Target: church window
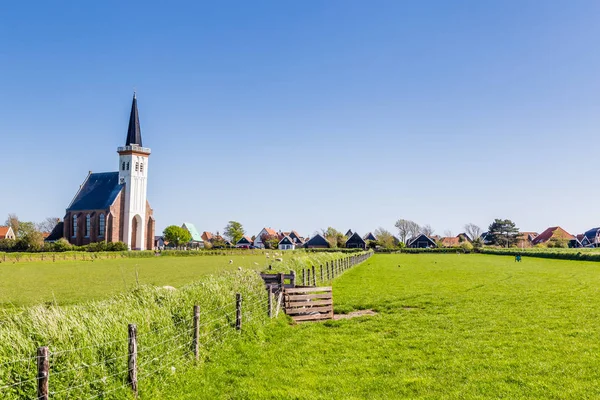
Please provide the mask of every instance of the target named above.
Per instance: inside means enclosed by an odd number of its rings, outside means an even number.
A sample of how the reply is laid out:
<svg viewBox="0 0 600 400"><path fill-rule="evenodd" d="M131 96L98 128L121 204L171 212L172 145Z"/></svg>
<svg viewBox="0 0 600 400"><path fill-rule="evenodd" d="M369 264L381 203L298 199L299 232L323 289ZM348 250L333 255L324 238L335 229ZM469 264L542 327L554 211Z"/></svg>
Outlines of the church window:
<svg viewBox="0 0 600 400"><path fill-rule="evenodd" d="M105 216L104 214L100 214L99 217L99 222L98 227L99 225L98 235L101 237L103 237L105 233Z"/></svg>
<svg viewBox="0 0 600 400"><path fill-rule="evenodd" d="M143 174L144 164L142 163L140 163L140 172L142 172Z"/></svg>
<svg viewBox="0 0 600 400"><path fill-rule="evenodd" d="M75 215L73 215L72 220L72 236L75 237L77 233L77 216Z"/></svg>
<svg viewBox="0 0 600 400"><path fill-rule="evenodd" d="M129 167L129 162L127 162L127 170L129 170L130 166Z"/></svg>
<svg viewBox="0 0 600 400"><path fill-rule="evenodd" d="M125 162L122 162L122 169L124 172L125 168Z"/></svg>
<svg viewBox="0 0 600 400"><path fill-rule="evenodd" d="M138 172L139 170L139 162L136 162L135 167L135 171Z"/></svg>
<svg viewBox="0 0 600 400"><path fill-rule="evenodd" d="M91 216L88 214L87 213L86 218L85 233L85 237L89 237L90 235L91 220Z"/></svg>

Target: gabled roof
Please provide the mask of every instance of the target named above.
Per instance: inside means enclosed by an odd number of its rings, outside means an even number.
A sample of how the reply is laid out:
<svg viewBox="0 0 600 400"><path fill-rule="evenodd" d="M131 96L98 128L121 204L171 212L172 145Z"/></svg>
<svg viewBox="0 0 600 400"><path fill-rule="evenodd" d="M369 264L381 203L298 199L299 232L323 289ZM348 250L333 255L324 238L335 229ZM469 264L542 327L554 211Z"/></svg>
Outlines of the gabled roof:
<svg viewBox="0 0 600 400"><path fill-rule="evenodd" d="M294 243L301 244L305 241L303 239L296 230L292 230L289 235L290 237L294 242Z"/></svg>
<svg viewBox="0 0 600 400"><path fill-rule="evenodd" d="M130 116L129 123L126 141L126 147L134 144L142 147L142 141L137 104L136 94L134 92Z"/></svg>
<svg viewBox="0 0 600 400"><path fill-rule="evenodd" d="M566 239L570 240L576 238L570 234L560 227L556 226L548 228L532 240L533 245L547 242L552 238L559 238Z"/></svg>
<svg viewBox="0 0 600 400"><path fill-rule="evenodd" d="M435 246L436 244L434 240L426 235L422 233L408 240L407 246L411 246L414 243L420 240L425 239L431 243Z"/></svg>
<svg viewBox="0 0 600 400"><path fill-rule="evenodd" d="M363 238L365 241L370 240L375 241L377 240L375 236L371 233L373 232L370 232L366 234Z"/></svg>
<svg viewBox="0 0 600 400"><path fill-rule="evenodd" d="M460 245L460 239L457 235L457 237L442 237L440 240L441 244L445 247L455 247Z"/></svg>
<svg viewBox="0 0 600 400"><path fill-rule="evenodd" d="M107 209L113 204L123 187L119 182L119 172L106 172L104 173L90 173L66 211L92 210L97 209Z"/></svg>
<svg viewBox="0 0 600 400"><path fill-rule="evenodd" d="M309 239L305 244L306 247L315 246L325 246L330 247L330 243L320 234L316 234L316 235Z"/></svg>
<svg viewBox="0 0 600 400"><path fill-rule="evenodd" d="M286 234L279 242L279 244L285 244L294 245L294 243L292 239L288 236Z"/></svg>
<svg viewBox="0 0 600 400"><path fill-rule="evenodd" d="M351 236L352 236L353 233L351 229L350 229L346 232L345 236L349 238Z"/></svg>
<svg viewBox="0 0 600 400"><path fill-rule="evenodd" d="M63 223L62 221L57 223L57 224L53 229L51 233L44 239L47 242L53 242L58 240L64 236L64 221Z"/></svg>
<svg viewBox="0 0 600 400"><path fill-rule="evenodd" d="M201 236L198 231L192 223L187 222L183 223L182 228L183 228L189 231L192 237L192 241L198 242L202 242L203 241Z"/></svg>
<svg viewBox="0 0 600 400"><path fill-rule="evenodd" d="M204 231L201 236L203 240L208 241L212 240L213 236L212 232Z"/></svg>
<svg viewBox="0 0 600 400"><path fill-rule="evenodd" d="M267 227L263 228L264 229L260 231L262 232L264 230L266 232L270 235L277 235L277 232L274 230L270 228L265 228ZM260 232L259 233L260 235Z"/></svg>
<svg viewBox="0 0 600 400"><path fill-rule="evenodd" d="M366 245L366 241L362 238L360 236L358 233L355 232L347 239L346 244L350 243L351 244L355 244Z"/></svg>
<svg viewBox="0 0 600 400"><path fill-rule="evenodd" d="M252 244L252 242L251 238L247 237L248 236L244 236L235 244Z"/></svg>
<svg viewBox="0 0 600 400"><path fill-rule="evenodd" d="M11 231L14 236L14 233L11 227L9 226L0 226L0 239L5 239L6 237Z"/></svg>
<svg viewBox="0 0 600 400"><path fill-rule="evenodd" d="M590 240L594 239L600 230L600 228L594 228L585 232L584 235L588 240Z"/></svg>

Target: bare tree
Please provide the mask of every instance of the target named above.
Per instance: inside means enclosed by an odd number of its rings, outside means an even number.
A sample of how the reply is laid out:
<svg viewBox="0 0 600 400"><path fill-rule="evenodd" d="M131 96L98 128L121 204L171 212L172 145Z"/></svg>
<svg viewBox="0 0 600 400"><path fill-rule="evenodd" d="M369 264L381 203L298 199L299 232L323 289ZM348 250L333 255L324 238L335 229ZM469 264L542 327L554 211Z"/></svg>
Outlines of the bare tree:
<svg viewBox="0 0 600 400"><path fill-rule="evenodd" d="M469 236L471 240L475 240L479 238L483 232L483 230L478 226L472 223L469 223L464 226L465 233Z"/></svg>
<svg viewBox="0 0 600 400"><path fill-rule="evenodd" d="M7 218L5 222L5 225L11 227L15 235L18 235L19 227L19 220L18 216L14 213L9 213Z"/></svg>
<svg viewBox="0 0 600 400"><path fill-rule="evenodd" d="M52 232L52 231L60 221L60 219L56 217L47 217L45 220L37 224L37 230L41 232Z"/></svg>
<svg viewBox="0 0 600 400"><path fill-rule="evenodd" d="M444 236L447 237L452 237L454 236L452 231L450 230L445 230L444 232Z"/></svg>
<svg viewBox="0 0 600 400"><path fill-rule="evenodd" d="M374 233L376 237L378 242L385 248L392 248L396 246L395 240L393 236L390 232L385 229L381 227L377 228Z"/></svg>
<svg viewBox="0 0 600 400"><path fill-rule="evenodd" d="M420 233L422 233L428 237L433 235L434 233L434 229L428 224L425 225L420 228Z"/></svg>
<svg viewBox="0 0 600 400"><path fill-rule="evenodd" d="M412 221L403 219L399 219L394 225L398 230L401 242L406 243L407 238L415 236L419 233L420 229L419 225Z"/></svg>

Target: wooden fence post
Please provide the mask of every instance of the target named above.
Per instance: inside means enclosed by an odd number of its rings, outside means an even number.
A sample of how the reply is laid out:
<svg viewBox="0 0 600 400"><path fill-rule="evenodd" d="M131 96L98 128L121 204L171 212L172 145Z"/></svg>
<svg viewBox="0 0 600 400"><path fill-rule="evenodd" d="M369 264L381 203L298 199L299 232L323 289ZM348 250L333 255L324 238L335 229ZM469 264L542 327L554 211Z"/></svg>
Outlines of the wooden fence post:
<svg viewBox="0 0 600 400"><path fill-rule="evenodd" d="M242 308L241 310L242 304L242 296L240 293L236 293L236 320L235 329L237 330L241 330L242 322Z"/></svg>
<svg viewBox="0 0 600 400"><path fill-rule="evenodd" d="M292 288L294 288L296 285L296 274L294 270L290 270L291 277L290 282Z"/></svg>
<svg viewBox="0 0 600 400"><path fill-rule="evenodd" d="M317 287L316 278L316 272L315 267L316 266L312 265L312 272L313 282L313 286Z"/></svg>
<svg viewBox="0 0 600 400"><path fill-rule="evenodd" d="M37 399L46 400L50 399L49 398L49 351L48 347L44 346L37 349L37 391Z"/></svg>
<svg viewBox="0 0 600 400"><path fill-rule="evenodd" d="M135 324L128 324L128 337L129 341L128 354L128 379L135 397L137 397L138 390L137 371L137 328Z"/></svg>
<svg viewBox="0 0 600 400"><path fill-rule="evenodd" d="M271 286L269 286L268 291L268 317L271 318L272 318L273 297L273 291Z"/></svg>
<svg viewBox="0 0 600 400"><path fill-rule="evenodd" d="M194 305L193 310L193 327L194 331L193 338L193 345L195 360L198 361L199 359L199 332L200 324L199 326L200 313L200 309L199 305Z"/></svg>
<svg viewBox="0 0 600 400"><path fill-rule="evenodd" d="M324 276L323 269L323 265L320 265L320 276L321 282L324 282Z"/></svg>
<svg viewBox="0 0 600 400"><path fill-rule="evenodd" d="M302 285L305 286L306 286L306 277L305 270L303 267L302 272Z"/></svg>
<svg viewBox="0 0 600 400"><path fill-rule="evenodd" d="M279 289L281 292L284 290L285 284L285 277L283 273L278 273L277 276L278 281Z"/></svg>
<svg viewBox="0 0 600 400"><path fill-rule="evenodd" d="M329 262L326 262L326 267L327 277L327 281L330 281L331 280L330 269Z"/></svg>

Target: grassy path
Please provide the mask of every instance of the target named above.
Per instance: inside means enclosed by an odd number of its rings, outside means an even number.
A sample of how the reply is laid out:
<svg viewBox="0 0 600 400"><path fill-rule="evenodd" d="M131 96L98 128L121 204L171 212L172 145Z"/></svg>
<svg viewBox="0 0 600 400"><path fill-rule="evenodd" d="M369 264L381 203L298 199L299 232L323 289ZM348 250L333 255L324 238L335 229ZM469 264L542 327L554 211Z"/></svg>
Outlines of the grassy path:
<svg viewBox="0 0 600 400"><path fill-rule="evenodd" d="M424 399L543 398L600 398L600 337L599 333L600 301L600 265L595 263L526 258L519 265L510 257L475 255L378 255L336 280L334 287L336 312L348 312L355 309L374 309L378 316L291 326L283 320L274 321L264 337L254 337L236 341L214 353L205 364L182 375L175 375L167 386L147 394L146 398L184 399L359 399L420 398Z"/></svg>

